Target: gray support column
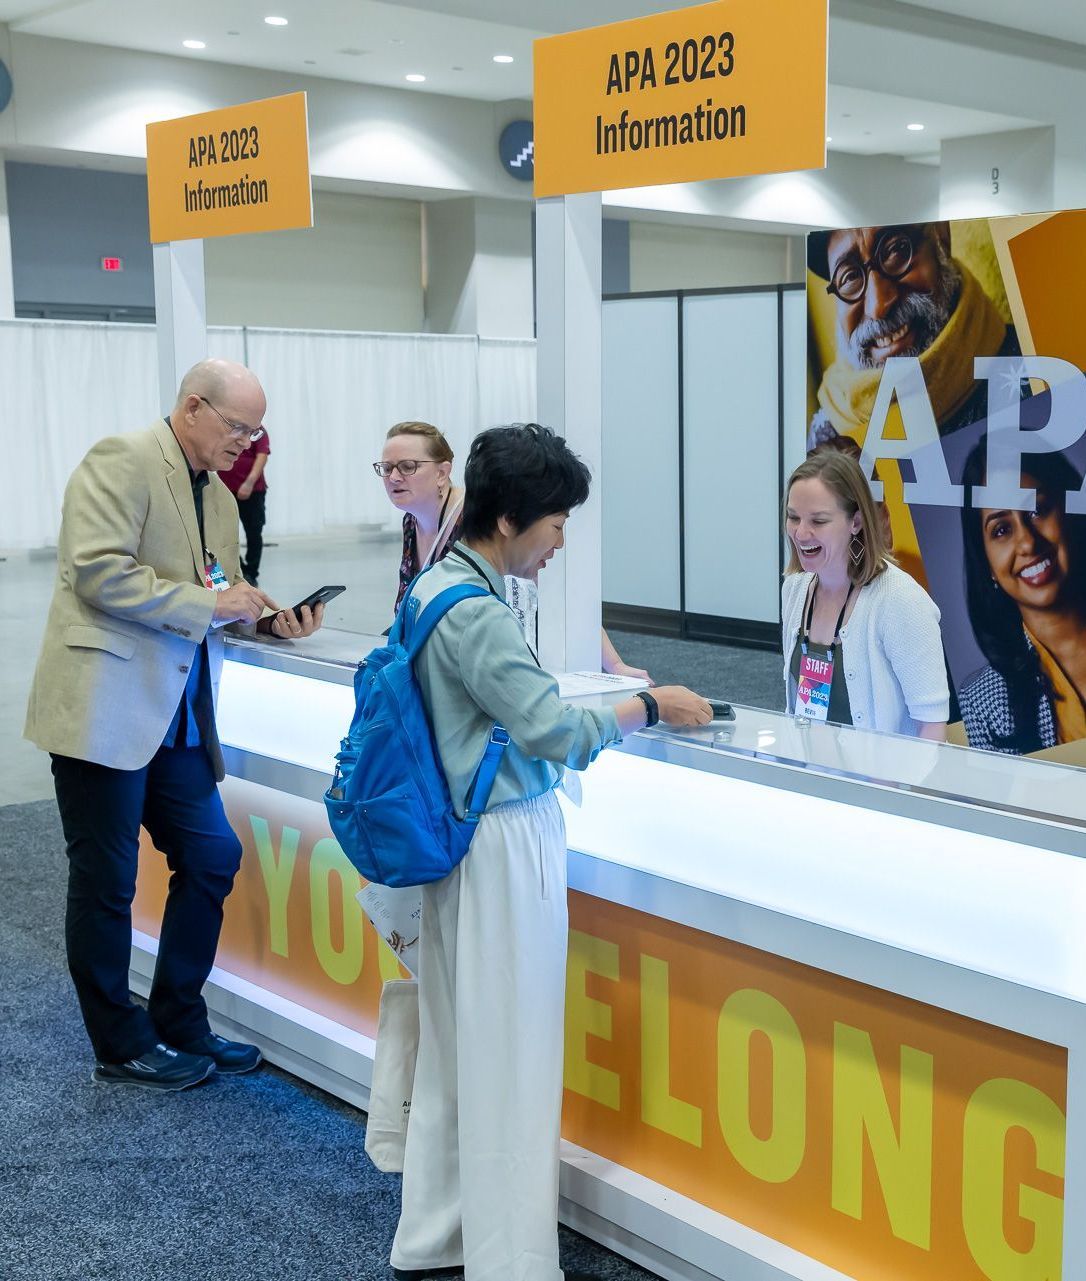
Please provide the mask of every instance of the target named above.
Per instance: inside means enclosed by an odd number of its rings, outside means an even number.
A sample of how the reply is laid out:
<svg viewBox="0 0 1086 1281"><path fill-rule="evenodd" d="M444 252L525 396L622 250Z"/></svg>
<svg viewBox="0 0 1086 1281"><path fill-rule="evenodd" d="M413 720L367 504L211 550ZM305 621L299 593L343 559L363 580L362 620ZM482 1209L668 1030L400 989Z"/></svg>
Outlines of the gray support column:
<svg viewBox="0 0 1086 1281"><path fill-rule="evenodd" d="M203 241L196 239L153 245L153 257L159 372L160 401L164 414L172 407L182 377L187 370L208 355L207 340Z"/></svg>
<svg viewBox="0 0 1086 1281"><path fill-rule="evenodd" d="M474 334L486 337L533 337L531 205L524 201L466 198L431 202L423 205L423 233L426 325L428 332Z"/></svg>
<svg viewBox="0 0 1086 1281"><path fill-rule="evenodd" d="M601 512L602 397L601 392L602 323L601 280L602 205L599 193L538 200L536 231L538 405L540 421L565 437L571 448L591 467L593 482L589 501L572 515L567 525L566 550L552 561L539 578L539 631L541 663L551 671L599 670L602 587Z"/></svg>
<svg viewBox="0 0 1086 1281"><path fill-rule="evenodd" d="M12 251L5 171L3 156L0 152L0 319L10 319L15 317L14 298Z"/></svg>

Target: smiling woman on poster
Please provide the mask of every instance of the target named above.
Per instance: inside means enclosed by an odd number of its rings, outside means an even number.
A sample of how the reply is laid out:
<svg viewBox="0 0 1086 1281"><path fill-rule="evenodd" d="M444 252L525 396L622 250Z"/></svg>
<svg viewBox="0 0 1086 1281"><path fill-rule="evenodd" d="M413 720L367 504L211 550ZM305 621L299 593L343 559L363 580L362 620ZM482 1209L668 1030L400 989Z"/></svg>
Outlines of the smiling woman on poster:
<svg viewBox="0 0 1086 1281"><path fill-rule="evenodd" d="M989 666L962 687L959 700L970 746L1012 754L1025 754L1086 738L1086 518L1066 515L1065 493L1081 489L1082 477L1063 454L1038 454L1023 460L1022 486L1036 491L1036 504L1031 512L972 507L972 490L983 480L985 449L983 442L970 453L965 472L967 498L962 513L967 601L974 634Z"/></svg>
<svg viewBox="0 0 1086 1281"><path fill-rule="evenodd" d="M794 471L787 485L784 524L792 550L782 589L782 625L788 710L799 717L943 741L950 704L939 625L939 611L926 592L891 560L870 490L855 460L840 451L818 451Z"/></svg>

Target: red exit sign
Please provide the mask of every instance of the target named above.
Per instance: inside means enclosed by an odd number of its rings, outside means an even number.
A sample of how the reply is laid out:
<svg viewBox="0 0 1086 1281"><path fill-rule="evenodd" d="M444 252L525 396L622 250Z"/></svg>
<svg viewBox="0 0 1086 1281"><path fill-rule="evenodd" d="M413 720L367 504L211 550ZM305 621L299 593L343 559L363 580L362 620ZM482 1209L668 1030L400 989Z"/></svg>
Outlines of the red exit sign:
<svg viewBox="0 0 1086 1281"><path fill-rule="evenodd" d="M101 269L106 272L118 272L123 271L123 260L118 257L103 257L101 260Z"/></svg>

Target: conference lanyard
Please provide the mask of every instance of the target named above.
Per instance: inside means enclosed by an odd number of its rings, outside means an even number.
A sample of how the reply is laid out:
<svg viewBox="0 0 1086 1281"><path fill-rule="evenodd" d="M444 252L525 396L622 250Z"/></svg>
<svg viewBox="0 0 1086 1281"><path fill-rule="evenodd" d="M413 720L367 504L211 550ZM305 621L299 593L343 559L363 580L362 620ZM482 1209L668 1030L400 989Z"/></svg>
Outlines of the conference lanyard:
<svg viewBox="0 0 1086 1281"><path fill-rule="evenodd" d="M801 655L798 676L795 713L796 717L824 722L828 720L836 653L842 626L856 584L851 584L835 625L833 638L823 658L809 653L810 627L817 591L817 581L810 596L805 612L800 640Z"/></svg>
<svg viewBox="0 0 1086 1281"><path fill-rule="evenodd" d="M484 581L491 595L501 598L494 589L488 577L478 563L459 546L454 546L449 553L458 557L469 565ZM537 656L525 638L526 645L537 667L541 667ZM506 606L516 615L507 602L503 601Z"/></svg>

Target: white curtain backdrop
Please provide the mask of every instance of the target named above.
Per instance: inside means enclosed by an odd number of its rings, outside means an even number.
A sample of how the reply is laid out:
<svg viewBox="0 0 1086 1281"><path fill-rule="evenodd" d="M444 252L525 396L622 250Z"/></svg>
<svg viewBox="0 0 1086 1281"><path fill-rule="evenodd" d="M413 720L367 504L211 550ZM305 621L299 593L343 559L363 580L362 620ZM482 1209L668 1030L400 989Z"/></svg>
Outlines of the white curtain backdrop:
<svg viewBox="0 0 1086 1281"><path fill-rule="evenodd" d="M260 376L268 397L267 423L273 453L269 463L268 533L273 535L318 534L363 524L389 524L391 509L370 464L378 458L387 428L403 419L423 419L441 427L455 450L457 477L475 432L494 423L529 420L535 417L535 343L530 340L480 340L474 337L252 329L210 329L209 353L245 362ZM6 423L2 434L8 470L7 502L0 506L0 549L32 548L55 545L66 478L90 446L104 436L142 429L170 407L158 405L156 336L153 326L27 320L0 322L0 386Z"/></svg>

